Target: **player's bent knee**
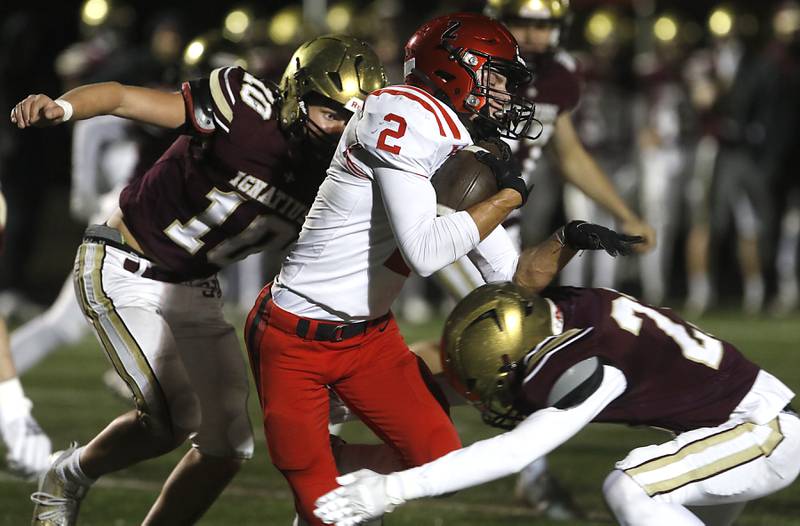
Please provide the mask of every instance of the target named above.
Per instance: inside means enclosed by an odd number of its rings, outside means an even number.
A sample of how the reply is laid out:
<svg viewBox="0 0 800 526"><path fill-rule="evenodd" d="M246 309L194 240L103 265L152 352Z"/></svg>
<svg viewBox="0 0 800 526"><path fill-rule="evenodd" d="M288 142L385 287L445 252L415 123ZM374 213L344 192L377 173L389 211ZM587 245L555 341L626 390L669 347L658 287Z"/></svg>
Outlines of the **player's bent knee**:
<svg viewBox="0 0 800 526"><path fill-rule="evenodd" d="M633 479L623 472L619 470L613 470L606 478L603 484L603 491L604 497L609 507L618 520L622 520L644 500L649 500L649 496L644 491Z"/></svg>
<svg viewBox="0 0 800 526"><path fill-rule="evenodd" d="M189 437L190 433L188 430L177 430L172 424L142 411L138 411L137 416L138 423L146 432L152 448L157 455L161 455L171 452L183 443Z"/></svg>
<svg viewBox="0 0 800 526"><path fill-rule="evenodd" d="M194 448L204 455L216 458L229 458L241 461L249 460L254 454L254 439L249 422L245 417L246 422L238 424L234 423L226 427L222 426L209 432L204 430L192 436L192 443Z"/></svg>

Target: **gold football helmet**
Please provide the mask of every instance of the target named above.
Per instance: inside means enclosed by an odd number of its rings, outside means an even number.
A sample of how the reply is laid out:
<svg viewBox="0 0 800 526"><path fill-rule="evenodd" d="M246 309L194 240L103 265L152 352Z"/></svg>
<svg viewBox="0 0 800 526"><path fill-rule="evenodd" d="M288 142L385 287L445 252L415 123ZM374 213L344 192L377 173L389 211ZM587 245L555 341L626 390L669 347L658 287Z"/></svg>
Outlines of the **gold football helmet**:
<svg viewBox="0 0 800 526"><path fill-rule="evenodd" d="M549 20L560 21L566 18L569 10L569 0L488 0L485 10L486 15L506 21L515 20Z"/></svg>
<svg viewBox="0 0 800 526"><path fill-rule="evenodd" d="M475 402L482 413L484 422L495 427L511 428L523 417L514 406L515 389L519 384L516 372L521 359L546 337L553 334L552 312L548 303L545 299L509 282L500 284L488 284L476 289L459 302L446 321L441 347L443 367L450 382L465 397Z"/></svg>
<svg viewBox="0 0 800 526"><path fill-rule="evenodd" d="M291 132L296 132L306 120L305 100L310 94L315 93L340 104L347 110L352 111L359 109L369 93L386 85L387 81L384 69L377 56L368 44L354 37L344 35L332 34L319 37L304 43L295 51L281 79L280 89L283 100L281 115L282 127Z"/></svg>
<svg viewBox="0 0 800 526"><path fill-rule="evenodd" d="M551 28L547 49L551 50L558 47L571 22L571 14L569 8L569 0L488 0L485 8L484 13L505 23L517 39L524 54L525 53L540 54L546 51L539 48L539 45L528 41L530 30L534 28Z"/></svg>

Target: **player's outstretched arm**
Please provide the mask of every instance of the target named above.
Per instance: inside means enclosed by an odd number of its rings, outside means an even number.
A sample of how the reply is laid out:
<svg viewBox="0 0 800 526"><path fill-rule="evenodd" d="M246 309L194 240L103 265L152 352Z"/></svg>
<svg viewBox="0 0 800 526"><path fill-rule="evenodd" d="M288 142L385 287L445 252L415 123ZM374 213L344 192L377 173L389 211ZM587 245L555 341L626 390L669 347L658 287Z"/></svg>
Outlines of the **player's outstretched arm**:
<svg viewBox="0 0 800 526"><path fill-rule="evenodd" d="M642 236L632 236L621 234L602 226L582 221L572 221L557 230L545 241L531 248L527 249L521 254L513 279L515 283L533 292L537 293L549 285L555 277L579 250L604 250L613 257L617 255L629 255L635 246L643 242Z"/></svg>
<svg viewBox="0 0 800 526"><path fill-rule="evenodd" d="M611 182L584 147L575 130L569 113L563 113L556 121L553 145L564 179L573 184L612 215L618 221L622 231L630 235L637 235L643 237L643 242L635 248L636 252L646 252L655 247L656 235L654 229L633 212L619 195Z"/></svg>
<svg viewBox="0 0 800 526"><path fill-rule="evenodd" d="M547 408L533 413L512 430L452 452L425 465L387 475L380 475L369 470L361 470L336 478L342 486L318 498L314 514L325 523L340 526L353 526L381 516L409 500L440 495L475 486L516 473L541 456L548 453L573 436L625 390L627 383L621 370L603 365L603 380L593 393L582 402L568 409Z"/></svg>
<svg viewBox="0 0 800 526"><path fill-rule="evenodd" d="M167 128L177 128L185 123L185 113L183 97L179 92L166 92L148 88L124 85L116 82L105 82L82 86L71 90L55 100L44 94L33 94L20 101L11 111L11 122L16 124L18 128L53 126L71 120L80 120L102 115L113 115Z"/></svg>

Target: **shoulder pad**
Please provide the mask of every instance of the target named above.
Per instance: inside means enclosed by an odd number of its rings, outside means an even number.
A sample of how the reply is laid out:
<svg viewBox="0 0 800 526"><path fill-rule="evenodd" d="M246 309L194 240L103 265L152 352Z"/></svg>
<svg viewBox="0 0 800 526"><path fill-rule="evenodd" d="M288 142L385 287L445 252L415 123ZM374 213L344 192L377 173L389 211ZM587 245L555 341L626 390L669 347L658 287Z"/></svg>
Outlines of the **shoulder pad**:
<svg viewBox="0 0 800 526"><path fill-rule="evenodd" d="M430 177L435 171L454 150L460 149L472 142L469 133L454 113L441 102L419 88L401 85L381 89L370 94L358 116L356 135L360 144L384 166Z"/></svg>
<svg viewBox="0 0 800 526"><path fill-rule="evenodd" d="M577 73L578 67L578 60L564 49L558 49L554 54L555 61L561 65L570 72Z"/></svg>
<svg viewBox="0 0 800 526"><path fill-rule="evenodd" d="M215 130L215 126L213 118L213 108L211 90L207 79L197 79L183 83L182 90L186 104L187 122L196 131L203 134L211 133Z"/></svg>
<svg viewBox="0 0 800 526"><path fill-rule="evenodd" d="M575 364L561 374L552 387L547 400L548 405L560 409L565 409L576 406L584 401L597 390L603 379L603 363L596 357L591 357Z"/></svg>

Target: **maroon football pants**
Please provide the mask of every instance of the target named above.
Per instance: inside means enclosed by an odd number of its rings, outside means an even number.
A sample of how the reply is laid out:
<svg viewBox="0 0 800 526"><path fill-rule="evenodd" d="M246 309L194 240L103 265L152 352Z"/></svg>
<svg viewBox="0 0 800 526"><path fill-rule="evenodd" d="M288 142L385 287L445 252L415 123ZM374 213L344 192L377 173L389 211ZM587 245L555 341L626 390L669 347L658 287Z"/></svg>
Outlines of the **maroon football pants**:
<svg viewBox="0 0 800 526"><path fill-rule="evenodd" d="M335 480L338 473L329 442L328 425L329 397L326 385L333 387L345 403L386 443L395 449L408 467L421 465L462 446L448 415L425 384L416 356L408 348L393 317L370 326L365 333L339 342L316 341L296 335L297 323L302 319L277 307L272 301L268 285L261 293L247 320L245 338L260 399L267 441L272 461L287 479L294 493L297 510L305 520L314 525L323 524L312 514L315 499L338 486ZM307 335L315 334L316 320L304 320L310 324Z"/></svg>

